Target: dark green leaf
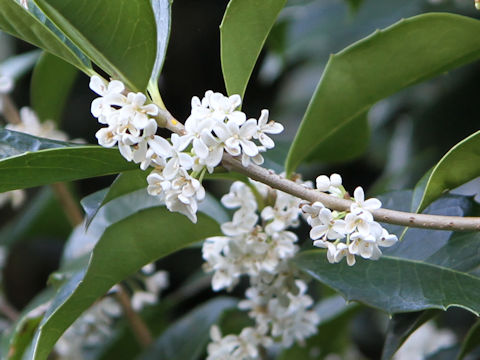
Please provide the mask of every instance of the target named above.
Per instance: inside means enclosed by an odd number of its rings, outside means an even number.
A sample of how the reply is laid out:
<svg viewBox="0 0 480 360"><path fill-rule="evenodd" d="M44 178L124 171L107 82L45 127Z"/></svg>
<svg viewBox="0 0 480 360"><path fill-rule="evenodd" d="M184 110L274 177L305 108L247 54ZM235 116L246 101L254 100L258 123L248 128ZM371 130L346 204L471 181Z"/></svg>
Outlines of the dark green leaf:
<svg viewBox="0 0 480 360"><path fill-rule="evenodd" d="M43 185L63 181L71 181L86 178L113 174L137 168L138 165L127 162L120 154L117 149L109 149L96 146L78 146L74 144L34 137L26 134L0 129L0 177L2 181L0 185L0 192Z"/></svg>
<svg viewBox="0 0 480 360"><path fill-rule="evenodd" d="M388 327L381 358L383 360L390 360L396 352L413 332L415 332L418 328L438 314L440 310L427 310L427 311L399 314L395 314L390 321Z"/></svg>
<svg viewBox="0 0 480 360"><path fill-rule="evenodd" d="M23 309L18 319L15 323L6 333L2 333L2 342L0 348L0 359L17 360L23 359L22 357L32 339L39 324L48 306L48 301L50 301L54 294L49 288L39 294Z"/></svg>
<svg viewBox="0 0 480 360"><path fill-rule="evenodd" d="M171 7L173 0L151 0L154 14L156 22L157 32L157 50L155 62L151 76L150 80L156 84L157 84L163 65L169 39L171 26Z"/></svg>
<svg viewBox="0 0 480 360"><path fill-rule="evenodd" d="M461 349L456 358L456 360L462 360L468 356L472 351L480 349L480 321L477 321L470 329L462 343Z"/></svg>
<svg viewBox="0 0 480 360"><path fill-rule="evenodd" d="M286 169L289 174L325 141L366 111L377 101L411 85L438 75L444 72L477 59L480 55L480 39L476 35L480 29L480 22L471 18L450 14L439 14L426 14L403 20L387 29L379 31L336 54L331 57L310 103L294 141L287 160Z"/></svg>
<svg viewBox="0 0 480 360"><path fill-rule="evenodd" d="M86 0L82 1L74 0L34 0L41 9L67 36L70 40L107 73L113 77L123 81L132 91L145 91L155 62L157 44L156 37L156 28L154 14L149 0Z"/></svg>
<svg viewBox="0 0 480 360"><path fill-rule="evenodd" d="M353 12L356 13L362 4L364 0L347 0L349 7L352 13Z"/></svg>
<svg viewBox="0 0 480 360"><path fill-rule="evenodd" d="M41 323L31 347L28 359L46 359L51 349L57 340L73 321L97 299L104 294L115 284L137 271L143 266L193 243L205 238L219 233L219 226L215 221L202 213L198 214L198 224L191 223L185 216L170 212L162 207L153 207L141 211L130 216L107 228L97 243L91 255L88 267L74 274L60 289Z"/></svg>
<svg viewBox="0 0 480 360"><path fill-rule="evenodd" d="M0 30L4 31L12 35L50 52L62 58L86 73L90 73L91 69L89 63L80 57L76 49L70 44L58 36L54 29L52 24L38 17L39 14L28 11L21 6L17 1L9 0L0 0Z"/></svg>
<svg viewBox="0 0 480 360"><path fill-rule="evenodd" d="M46 52L42 54L36 65L32 76L31 85L31 103L33 108L41 121L48 120L53 120L58 125L61 120L61 116L65 107L68 96L78 73L76 68L56 56Z"/></svg>
<svg viewBox="0 0 480 360"><path fill-rule="evenodd" d="M278 15L286 3L286 0L231 0L228 5L220 28L221 40L221 58L223 74L228 95L238 94L243 98L244 93L255 64L267 37L276 20Z"/></svg>
<svg viewBox="0 0 480 360"><path fill-rule="evenodd" d="M360 156L366 151L369 142L370 134L368 122L366 114L362 114L355 119L350 123L340 129L330 137L320 144L308 157L307 161L319 161L327 163L334 163L350 161Z"/></svg>
<svg viewBox="0 0 480 360"><path fill-rule="evenodd" d="M455 188L475 178L480 176L480 130L454 146L440 161L434 168L428 180L425 191L417 211L421 211L433 201L441 196L446 192Z"/></svg>
<svg viewBox="0 0 480 360"><path fill-rule="evenodd" d="M436 265L408 259L383 256L377 261L358 259L355 267L350 267L344 262L337 264L328 263L325 252L320 250L314 250L301 253L296 260L297 265L316 279L328 285L341 293L349 300L355 300L391 313L418 311L428 309L438 309L445 310L451 306L458 306L470 311L477 315L480 313L480 305L477 300L480 295L480 279L465 273Z"/></svg>
<svg viewBox="0 0 480 360"><path fill-rule="evenodd" d="M137 360L169 359L170 360L196 360L202 355L204 349L210 338L209 333L210 327L218 322L225 310L236 307L237 302L234 298L224 298L220 297L212 300L196 308L184 316L169 327Z"/></svg>

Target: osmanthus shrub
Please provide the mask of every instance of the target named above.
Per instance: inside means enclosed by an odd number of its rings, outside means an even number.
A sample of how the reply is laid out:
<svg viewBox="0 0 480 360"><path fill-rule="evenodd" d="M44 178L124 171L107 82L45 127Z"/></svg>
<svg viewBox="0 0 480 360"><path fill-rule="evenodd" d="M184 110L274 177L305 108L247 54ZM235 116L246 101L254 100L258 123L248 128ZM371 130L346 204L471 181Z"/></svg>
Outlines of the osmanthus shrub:
<svg viewBox="0 0 480 360"><path fill-rule="evenodd" d="M426 13L401 20L330 56L286 156L283 172L267 168L276 140L287 126L270 119L278 114L265 108L253 115L242 110L244 92L266 41L273 37L290 11L311 6L310 2L289 3L285 0L230 0L219 30L221 62L227 94L211 88L192 96L187 119L175 119L163 101L158 87L170 33L172 5L169 0L0 0L0 30L43 49L14 57L1 65L0 89L5 126L0 130L0 202L16 209L26 198L25 188L51 184L74 228L63 250L60 268L50 276L49 286L18 315L2 295L3 328L0 352L5 359L77 359L90 358L189 359L256 359L362 358L345 339L346 329L361 304L391 315L381 359L391 359L400 347L397 359L418 357L448 343L451 358L466 359L480 344L477 322L464 339L456 339L428 325L431 348L402 343L419 327L447 308L460 307L477 316L480 312L480 252L480 221L473 198L445 193L480 176L480 132L474 133L451 148L411 191L404 190L369 199L360 185L347 190L340 174L318 174L310 181L296 171L299 165L322 159L348 160L363 150L369 134L366 112L377 102L401 90L480 58L480 20L449 13ZM56 127L78 69L90 78L90 88L98 97L86 105L98 122L95 145L70 138ZM189 247L205 262L192 279L160 300L160 293L169 287L169 273L156 268L155 262ZM119 173L110 187L82 199L83 214L64 182ZM17 77L34 65L31 98L33 108L17 109L10 96ZM217 199L205 189L220 179L231 181L230 190ZM223 296L196 297L206 281ZM178 304L190 299L205 301L187 312ZM12 241L3 243L0 260L7 255ZM322 283L342 295L349 304L325 288Z"/></svg>

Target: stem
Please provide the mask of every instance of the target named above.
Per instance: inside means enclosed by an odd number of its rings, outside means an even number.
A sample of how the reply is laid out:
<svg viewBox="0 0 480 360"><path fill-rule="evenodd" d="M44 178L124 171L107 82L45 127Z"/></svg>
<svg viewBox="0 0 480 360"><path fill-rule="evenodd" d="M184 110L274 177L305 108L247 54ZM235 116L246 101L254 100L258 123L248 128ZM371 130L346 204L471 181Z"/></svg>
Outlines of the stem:
<svg viewBox="0 0 480 360"><path fill-rule="evenodd" d="M237 172L247 176L252 179L263 183L271 187L302 199L312 202L318 201L332 210L343 211L349 211L352 201L335 197L304 186L287 179L283 178L274 172L253 164L246 167L242 165L241 160L232 156L225 152L223 156L222 164L227 170ZM480 231L480 217L466 217L420 214L397 211L383 208L371 211L375 221L386 223L418 228L460 231ZM165 114L160 112L158 122L164 127L181 135L185 134L184 126L174 118L169 112L165 110Z"/></svg>
<svg viewBox="0 0 480 360"><path fill-rule="evenodd" d="M10 96L6 94L4 94L1 99L2 103L2 111L8 123L15 124L20 124L21 122L21 118L19 112L17 108L13 102Z"/></svg>
<svg viewBox="0 0 480 360"><path fill-rule="evenodd" d="M122 284L118 284L117 289L116 296L118 300L124 311L126 317L129 323L135 337L138 343L144 348L148 347L153 341L153 337L145 323L141 317L136 313L132 307L131 303L130 298Z"/></svg>
<svg viewBox="0 0 480 360"><path fill-rule="evenodd" d="M51 185L53 190L66 214L68 219L73 227L75 227L83 222L83 214L80 208L67 187L65 183L59 182Z"/></svg>

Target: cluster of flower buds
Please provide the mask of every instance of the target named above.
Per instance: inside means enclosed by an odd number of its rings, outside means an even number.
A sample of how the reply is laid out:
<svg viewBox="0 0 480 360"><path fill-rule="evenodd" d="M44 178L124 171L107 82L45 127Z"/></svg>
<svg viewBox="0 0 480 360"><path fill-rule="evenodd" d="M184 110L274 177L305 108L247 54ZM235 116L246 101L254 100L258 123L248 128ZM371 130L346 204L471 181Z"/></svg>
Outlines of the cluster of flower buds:
<svg viewBox="0 0 480 360"><path fill-rule="evenodd" d="M375 260L379 258L382 253L379 247L390 247L398 241L397 236L391 234L378 223L374 221L371 211L381 207L381 202L377 199L373 198L366 200L362 187L357 187L354 192L353 201L349 211L345 212L332 211L324 206L320 201L312 204L303 204L302 209L311 228L310 236L315 246L327 249L327 258L330 263L339 263L345 256L350 267L355 264L355 255L359 255L363 258ZM329 177L322 175L316 179L316 190L344 199L346 193L340 175L334 174Z"/></svg>
<svg viewBox="0 0 480 360"><path fill-rule="evenodd" d="M252 180L250 184L239 182L233 183L229 193L222 198L222 204L228 208L238 208L233 215L232 221L222 225L222 230L225 236L209 238L205 241L202 249L206 271L213 272L212 287L215 291L225 289L230 290L237 284L241 276L248 275L251 285L246 291L246 299L239 303L239 308L248 311L251 318L255 320L255 327L244 328L241 334L222 337L218 328L213 327L211 331L212 342L208 348L208 360L225 359L259 359L258 346L270 346L276 343L288 347L316 333L319 319L316 313L310 309L313 303L312 298L306 294L307 284L288 262L298 252L297 235L287 229L298 226L301 213L299 199ZM257 201L261 203L260 208Z"/></svg>
<svg viewBox="0 0 480 360"><path fill-rule="evenodd" d="M275 134L284 130L281 125L268 120L268 110L263 110L259 119L247 119L245 114L237 109L241 104L240 95L227 96L207 90L203 99L193 97L191 114L185 122L185 134L172 134L170 140L157 135L157 123L155 119L160 109L154 104L148 102L145 94L127 92L123 83L115 80L108 83L97 76L92 76L90 84L91 89L101 96L92 102L91 113L103 124L108 126L99 130L96 135L100 145L110 147L117 145L122 155L128 160L140 164L141 169L154 168L147 178L149 194L162 197L170 211L180 212L196 223L197 204L206 196L201 181L206 171L210 172L221 163L224 150L234 156L241 156L243 165L247 166L252 161L257 164L263 163L261 152L274 146L273 140L266 134ZM258 139L258 145L253 141Z"/></svg>

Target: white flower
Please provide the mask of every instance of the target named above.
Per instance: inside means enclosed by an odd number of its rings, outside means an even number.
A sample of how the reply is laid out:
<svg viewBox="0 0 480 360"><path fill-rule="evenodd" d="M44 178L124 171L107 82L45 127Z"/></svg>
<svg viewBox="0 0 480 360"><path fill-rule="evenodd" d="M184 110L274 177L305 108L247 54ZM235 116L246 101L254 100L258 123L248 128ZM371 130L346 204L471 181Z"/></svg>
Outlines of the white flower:
<svg viewBox="0 0 480 360"><path fill-rule="evenodd" d="M339 243L336 247L336 251L334 259L336 263L340 262L345 256L347 259L347 263L349 266L353 266L356 262L354 254L350 253L349 249L347 245L343 243Z"/></svg>
<svg viewBox="0 0 480 360"><path fill-rule="evenodd" d="M250 119L240 127L238 124L232 121L225 124L219 124L214 127L214 132L223 143L226 151L234 156L238 156L243 152L248 156L253 157L257 155L259 151L256 144L250 140L256 132L256 122L254 119Z"/></svg>
<svg viewBox="0 0 480 360"><path fill-rule="evenodd" d="M158 107L154 104L145 104L147 97L142 93L128 93L126 103L122 107L120 111L121 113L121 117L131 122L134 127L138 129L142 129L146 127L149 123L149 119L148 115L156 116L158 113Z"/></svg>
<svg viewBox="0 0 480 360"><path fill-rule="evenodd" d="M370 211L378 209L381 207L381 203L379 199L373 198L369 199L365 201L364 198L364 192L362 187L357 187L354 192L354 198L355 202L351 204L351 212L356 214L360 213L364 210Z"/></svg>
<svg viewBox="0 0 480 360"><path fill-rule="evenodd" d="M225 118L234 123L238 125L242 125L246 120L246 116L243 112L234 110L241 106L241 97L237 94L227 97L220 93L215 93L206 91L205 96L208 100L210 108L213 109L212 118L219 121L223 121Z"/></svg>
<svg viewBox="0 0 480 360"><path fill-rule="evenodd" d="M14 86L14 82L12 78L8 76L4 75L0 75L0 94L6 94L10 92L13 88Z"/></svg>
<svg viewBox="0 0 480 360"><path fill-rule="evenodd" d="M192 168L193 163L193 159L188 153L182 152L185 148L185 143L181 141L180 136L174 133L171 137L172 146L169 149L163 148L162 151L165 150L165 158L169 158L164 170L163 174L167 179L171 179L175 178L180 169L188 170Z"/></svg>
<svg viewBox="0 0 480 360"><path fill-rule="evenodd" d="M326 208L321 208L319 212L317 217L313 218L312 219L310 224L312 228L310 232L310 237L314 240L324 237L329 240L334 240L343 238L345 235L345 226L346 224L344 220L338 219L335 218L330 210Z"/></svg>
<svg viewBox="0 0 480 360"><path fill-rule="evenodd" d="M369 234L360 233L355 231L350 237L351 242L349 245L348 249L350 253L355 255L359 255L366 259L370 259L375 260L381 256L381 252L376 243L375 237Z"/></svg>
<svg viewBox="0 0 480 360"><path fill-rule="evenodd" d="M169 286L169 282L168 273L165 271L158 271L152 275L147 277L145 280L145 285L148 292L158 295L161 291L165 289Z"/></svg>
<svg viewBox="0 0 480 360"><path fill-rule="evenodd" d="M342 179L340 175L336 174L331 174L330 178L324 175L317 177L316 181L316 185L317 189L323 192L329 192L333 195L338 197L343 198L344 194L344 190L342 186Z"/></svg>
<svg viewBox="0 0 480 360"><path fill-rule="evenodd" d="M373 221L373 216L367 211L363 210L362 212L356 213L348 213L345 218L345 229L347 233L351 233L355 231L355 230L366 235L370 234L370 225Z"/></svg>
<svg viewBox="0 0 480 360"><path fill-rule="evenodd" d="M240 181L236 181L231 185L229 193L228 193L221 198L221 201L224 206L231 209L240 207L244 209L249 212L254 212L257 208L257 203L254 196L252 192L246 184Z"/></svg>
<svg viewBox="0 0 480 360"><path fill-rule="evenodd" d="M50 120L47 120L41 123L35 112L31 108L27 107L20 108L20 116L21 122L18 124L9 124L5 126L6 129L16 131L23 132L31 135L50 139L55 140L64 141L69 140L67 136L64 132L57 130L54 122Z"/></svg>
<svg viewBox="0 0 480 360"><path fill-rule="evenodd" d="M144 291L135 291L131 299L132 308L136 311L140 311L141 310L147 305L152 305L156 303L157 301L157 295L150 292Z"/></svg>
<svg viewBox="0 0 480 360"><path fill-rule="evenodd" d="M24 203L26 198L26 194L24 190L18 189L16 190L9 191L2 193L0 193L0 207L3 207L5 204L10 203L13 209L17 209Z"/></svg>
<svg viewBox="0 0 480 360"><path fill-rule="evenodd" d="M102 79L99 76L93 75L90 80L90 88L100 96L100 97L94 100L91 105L91 112L94 117L98 118L102 116L108 116L115 110L112 105L120 106L124 104L127 98L121 93L126 89L124 85L121 81L115 80L107 83Z"/></svg>
<svg viewBox="0 0 480 360"><path fill-rule="evenodd" d="M334 244L328 241L324 240L315 240L313 243L314 246L322 248L327 248L327 259L330 263L334 263L336 262L335 257L337 253L337 246Z"/></svg>
<svg viewBox="0 0 480 360"><path fill-rule="evenodd" d="M205 146L206 152L200 154L195 147L195 140L194 143L194 150L197 155L202 159L207 167L209 172L213 172L213 168L220 164L223 156L224 149L224 145L221 141L216 138L208 131L202 131L201 138L198 142L197 147L201 149L200 143Z"/></svg>
<svg viewBox="0 0 480 360"><path fill-rule="evenodd" d="M397 236L393 234L389 234L387 230L383 228L381 229L381 233L377 238L377 244L380 246L385 247L389 247L395 244L398 240Z"/></svg>
<svg viewBox="0 0 480 360"><path fill-rule="evenodd" d="M199 181L189 176L185 169L180 168L176 176L171 182L171 187L165 191L165 202L168 209L173 212L178 212L183 214L189 218L192 222L196 223L197 220L196 213L198 209L198 201L204 200L205 194L205 190ZM165 176L165 168L162 175Z"/></svg>
<svg viewBox="0 0 480 360"><path fill-rule="evenodd" d="M268 118L269 114L268 110L265 109L261 111L261 115L258 120L257 131L254 138L259 140L262 145L269 149L273 148L275 145L273 141L267 134L277 134L281 133L284 129L282 125L273 121L268 122Z"/></svg>

